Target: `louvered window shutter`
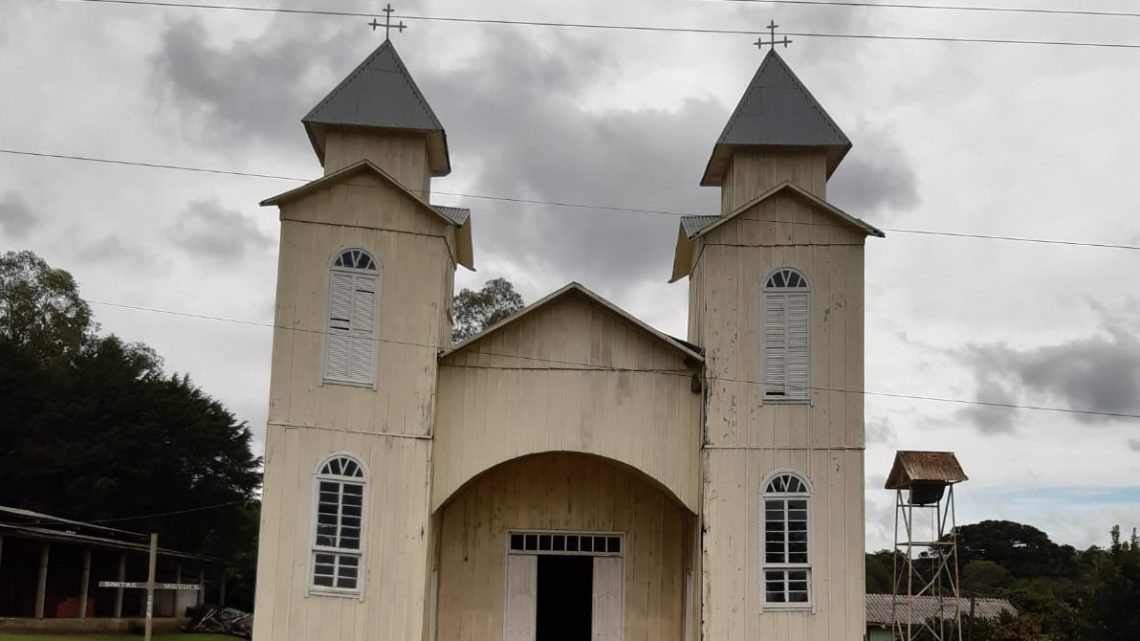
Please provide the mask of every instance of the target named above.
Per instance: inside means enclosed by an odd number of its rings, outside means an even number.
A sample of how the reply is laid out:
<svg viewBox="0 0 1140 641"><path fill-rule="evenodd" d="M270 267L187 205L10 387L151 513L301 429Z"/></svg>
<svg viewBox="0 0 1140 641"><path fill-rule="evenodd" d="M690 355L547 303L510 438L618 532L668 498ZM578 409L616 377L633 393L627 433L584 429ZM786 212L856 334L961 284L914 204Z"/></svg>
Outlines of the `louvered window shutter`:
<svg viewBox="0 0 1140 641"><path fill-rule="evenodd" d="M786 394L788 398L805 399L809 397L809 293L793 293L786 295L787 352L786 357Z"/></svg>
<svg viewBox="0 0 1140 641"><path fill-rule="evenodd" d="M325 374L326 379L372 384L375 366L376 343L374 334L378 278L372 274L358 274L332 271L330 285Z"/></svg>
<svg viewBox="0 0 1140 641"><path fill-rule="evenodd" d="M349 378L350 357L352 342L351 334L353 310L353 275L334 271L331 276L329 302L329 315L326 339L327 343L325 377L344 380Z"/></svg>
<svg viewBox="0 0 1140 641"><path fill-rule="evenodd" d="M786 396L787 327L787 294L765 293L763 297L764 301L764 327L763 331L764 359L763 379L765 396Z"/></svg>

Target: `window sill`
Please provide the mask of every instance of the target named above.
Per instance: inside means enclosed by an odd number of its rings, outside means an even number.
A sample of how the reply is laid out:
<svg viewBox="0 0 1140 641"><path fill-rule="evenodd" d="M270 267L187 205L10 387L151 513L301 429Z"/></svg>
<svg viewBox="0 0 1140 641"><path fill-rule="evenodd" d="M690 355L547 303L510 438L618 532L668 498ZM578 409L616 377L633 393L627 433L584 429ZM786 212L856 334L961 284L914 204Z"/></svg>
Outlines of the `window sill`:
<svg viewBox="0 0 1140 641"><path fill-rule="evenodd" d="M794 612L810 613L814 612L814 605L810 603L782 604L778 603L766 603L763 607L763 612L787 612L796 613Z"/></svg>
<svg viewBox="0 0 1140 641"><path fill-rule="evenodd" d="M322 386L333 385L358 388L362 389L375 390L376 388L375 384L370 382L352 381L326 378L322 380Z"/></svg>
<svg viewBox="0 0 1140 641"><path fill-rule="evenodd" d="M325 586L310 586L307 596L332 597L340 598L361 599L363 593L359 590L338 589Z"/></svg>
<svg viewBox="0 0 1140 641"><path fill-rule="evenodd" d="M795 405L812 406L812 399L808 398L795 398L773 397L764 397L762 401L764 405Z"/></svg>

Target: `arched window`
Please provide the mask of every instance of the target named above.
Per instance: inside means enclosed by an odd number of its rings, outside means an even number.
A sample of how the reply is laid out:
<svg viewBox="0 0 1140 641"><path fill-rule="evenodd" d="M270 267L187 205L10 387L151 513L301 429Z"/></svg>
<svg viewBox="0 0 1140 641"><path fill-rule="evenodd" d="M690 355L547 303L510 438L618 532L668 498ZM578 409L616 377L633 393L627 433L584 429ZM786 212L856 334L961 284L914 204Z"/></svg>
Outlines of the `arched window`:
<svg viewBox="0 0 1140 641"><path fill-rule="evenodd" d="M810 396L810 343L809 338L810 316L810 290L807 278L801 273L791 268L782 268L770 273L764 287L762 297L763 326L762 341L762 374L764 395L766 399L808 400Z"/></svg>
<svg viewBox="0 0 1140 641"><path fill-rule="evenodd" d="M367 252L357 249L349 249L340 253L333 262L329 282L325 367L324 378L329 381L366 385L375 383L375 357L377 345L375 333L377 309L379 273L376 262Z"/></svg>
<svg viewBox="0 0 1140 641"><path fill-rule="evenodd" d="M779 472L768 478L762 495L763 513L763 558L764 604L775 607L809 607L811 602L810 528L810 487L805 479L793 472Z"/></svg>
<svg viewBox="0 0 1140 641"><path fill-rule="evenodd" d="M312 552L312 588L316 591L358 594L360 590L361 564L363 544L364 494L366 479L362 465L350 456L337 454L322 464L316 476L316 519Z"/></svg>

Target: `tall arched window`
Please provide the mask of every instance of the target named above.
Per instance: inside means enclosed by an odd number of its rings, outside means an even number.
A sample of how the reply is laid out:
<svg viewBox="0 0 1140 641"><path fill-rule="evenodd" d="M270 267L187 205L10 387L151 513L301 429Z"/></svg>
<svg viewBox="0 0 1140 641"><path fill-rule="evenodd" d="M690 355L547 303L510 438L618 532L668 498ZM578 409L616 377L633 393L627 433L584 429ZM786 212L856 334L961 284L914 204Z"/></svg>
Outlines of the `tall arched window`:
<svg viewBox="0 0 1140 641"><path fill-rule="evenodd" d="M375 383L375 357L377 346L375 331L377 309L379 274L376 262L368 253L358 249L349 249L340 253L333 262L329 282L325 367L324 378L329 381L366 385Z"/></svg>
<svg viewBox="0 0 1140 641"><path fill-rule="evenodd" d="M769 399L808 400L810 396L810 342L809 338L810 316L810 290L807 278L801 273L791 268L782 268L770 273L764 287L762 297L763 325L762 342L763 360L762 371L764 398Z"/></svg>
<svg viewBox="0 0 1140 641"><path fill-rule="evenodd" d="M362 465L350 456L337 454L322 464L316 476L316 519L312 552L312 588L316 591L358 594L360 590L361 564L363 544L364 495L366 479Z"/></svg>
<svg viewBox="0 0 1140 641"><path fill-rule="evenodd" d="M810 487L804 478L792 472L779 472L768 478L762 495L763 513L763 560L764 602L767 606L782 607L809 607L811 602L810 528Z"/></svg>

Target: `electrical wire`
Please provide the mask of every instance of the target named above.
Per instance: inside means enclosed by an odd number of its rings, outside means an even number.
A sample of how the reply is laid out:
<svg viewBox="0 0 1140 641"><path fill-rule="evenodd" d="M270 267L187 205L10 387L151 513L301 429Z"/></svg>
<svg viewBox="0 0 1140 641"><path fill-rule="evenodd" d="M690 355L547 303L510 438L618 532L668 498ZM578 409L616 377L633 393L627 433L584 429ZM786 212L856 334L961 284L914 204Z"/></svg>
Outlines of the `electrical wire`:
<svg viewBox="0 0 1140 641"><path fill-rule="evenodd" d="M645 32L684 33L716 35L756 35L759 31L752 29L738 29L629 25L583 22L567 22L480 18L431 15L393 14L393 18L434 22L507 26L519 26ZM811 38L926 42L1050 46L1089 48L1140 49L1140 43L1122 43L1064 40L1015 39L970 37L951 37L815 32L781 32L782 36ZM40 0L49 2L80 3L244 12L364 18L375 17L374 13L334 10L303 9L198 3L169 2L160 0Z"/></svg>
<svg viewBox="0 0 1140 641"><path fill-rule="evenodd" d="M192 513L215 509L228 506L247 503L247 500L237 500L223 503L183 510L144 515L125 517L121 517L88 521L90 523L107 523L127 521L142 520L177 515Z"/></svg>
<svg viewBox="0 0 1140 641"><path fill-rule="evenodd" d="M0 148L0 153L12 155L77 161L134 167L171 170L306 183L313 179L277 175L137 161L130 161L74 155L59 154ZM1121 250L1140 251L1140 245L1039 238L1016 236L900 228L883 228L884 232L969 239L988 240ZM480 194L436 191L435 194L456 197L576 209L636 213L676 217L692 215L714 215L690 213L659 209L623 207L561 201L552 201Z"/></svg>

